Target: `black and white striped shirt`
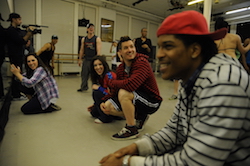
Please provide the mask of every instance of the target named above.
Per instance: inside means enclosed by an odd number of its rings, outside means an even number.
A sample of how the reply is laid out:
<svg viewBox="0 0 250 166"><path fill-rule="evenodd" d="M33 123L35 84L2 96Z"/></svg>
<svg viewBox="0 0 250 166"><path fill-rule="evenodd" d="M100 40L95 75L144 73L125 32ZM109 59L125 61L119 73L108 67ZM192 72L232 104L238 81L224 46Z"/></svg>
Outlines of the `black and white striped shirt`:
<svg viewBox="0 0 250 166"><path fill-rule="evenodd" d="M191 94L187 97L183 88L180 88L179 95L179 100L177 104L173 115L164 128L150 136L145 136L140 140L136 141L139 151L140 156L135 156L130 159L130 166L174 166L189 165L193 166L200 165L210 165L214 166L233 165L238 165L243 166L250 165L250 78L239 62L239 61L223 54L217 54L205 65L197 79L192 89ZM172 153L168 152L175 151Z"/></svg>

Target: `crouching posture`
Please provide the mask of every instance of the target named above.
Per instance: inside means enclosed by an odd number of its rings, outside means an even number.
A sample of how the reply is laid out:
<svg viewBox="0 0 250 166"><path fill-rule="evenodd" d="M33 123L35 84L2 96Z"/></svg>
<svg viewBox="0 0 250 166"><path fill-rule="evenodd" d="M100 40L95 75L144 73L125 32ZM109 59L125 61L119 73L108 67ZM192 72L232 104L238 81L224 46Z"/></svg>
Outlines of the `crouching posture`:
<svg viewBox="0 0 250 166"><path fill-rule="evenodd" d="M117 80L109 80L108 86L114 89L114 93L106 97L106 102L101 103L100 107L104 113L116 116L124 116L126 120L126 124L124 128L118 133L113 135L112 139L116 140L133 139L138 137L139 133L138 131L141 131L150 114L151 114L157 111L161 103L162 99L160 96L158 88L153 72L147 59L148 57L145 55L136 53L136 50L133 41L128 37L122 37L118 44L119 54L123 62L122 64L117 67Z"/></svg>

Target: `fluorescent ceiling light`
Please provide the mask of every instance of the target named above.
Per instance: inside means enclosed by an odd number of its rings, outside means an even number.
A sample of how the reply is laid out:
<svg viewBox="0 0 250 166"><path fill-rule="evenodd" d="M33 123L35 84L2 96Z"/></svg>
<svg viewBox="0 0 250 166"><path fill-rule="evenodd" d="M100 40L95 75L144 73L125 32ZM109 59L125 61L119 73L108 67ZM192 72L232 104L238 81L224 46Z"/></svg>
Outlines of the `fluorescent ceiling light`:
<svg viewBox="0 0 250 166"><path fill-rule="evenodd" d="M205 0L196 0L188 2L188 5L192 5L196 3L198 3L203 1Z"/></svg>
<svg viewBox="0 0 250 166"><path fill-rule="evenodd" d="M228 11L224 14L231 14L239 12L245 11L250 9L250 7L247 7L239 9Z"/></svg>

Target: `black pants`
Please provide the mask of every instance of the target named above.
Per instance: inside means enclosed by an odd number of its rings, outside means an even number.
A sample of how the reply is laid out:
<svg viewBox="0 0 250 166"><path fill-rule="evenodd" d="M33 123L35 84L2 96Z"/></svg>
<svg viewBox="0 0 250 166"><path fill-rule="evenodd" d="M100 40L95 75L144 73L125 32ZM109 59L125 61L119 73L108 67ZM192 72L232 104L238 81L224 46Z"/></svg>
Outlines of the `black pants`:
<svg viewBox="0 0 250 166"><path fill-rule="evenodd" d="M25 94L31 95L33 97L21 107L21 111L25 114L34 114L45 113L52 112L52 110L50 106L47 109L43 110L42 109L41 105L38 99L37 95L34 95L35 92L33 88L28 88L24 86L20 86L20 91L24 93Z"/></svg>
<svg viewBox="0 0 250 166"><path fill-rule="evenodd" d="M105 114L100 108L100 104L104 101L101 100L104 95L101 91L97 90L93 90L92 96L94 101L94 108L91 112L91 114L92 116L97 118L101 120L102 122L107 123L108 123L114 120L114 116Z"/></svg>
<svg viewBox="0 0 250 166"><path fill-rule="evenodd" d="M19 80L18 80L14 74L13 73L12 79L11 90L13 99L14 98L19 98L21 96L20 91L20 84L21 84ZM23 62L22 64L23 59L22 58L16 59L17 58L12 58L12 56L9 56L10 60L10 63L15 65L16 67L20 67L22 70L22 66Z"/></svg>

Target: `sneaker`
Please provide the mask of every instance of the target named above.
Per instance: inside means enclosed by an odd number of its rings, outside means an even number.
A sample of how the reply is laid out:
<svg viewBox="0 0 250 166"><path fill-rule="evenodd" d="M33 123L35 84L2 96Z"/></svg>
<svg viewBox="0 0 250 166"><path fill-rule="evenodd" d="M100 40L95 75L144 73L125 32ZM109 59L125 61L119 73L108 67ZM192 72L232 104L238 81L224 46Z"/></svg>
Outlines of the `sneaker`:
<svg viewBox="0 0 250 166"><path fill-rule="evenodd" d="M177 99L177 95L173 95L168 99L171 100L176 100Z"/></svg>
<svg viewBox="0 0 250 166"><path fill-rule="evenodd" d="M103 122L101 120L97 118L97 119L94 120L95 123L99 124L103 124Z"/></svg>
<svg viewBox="0 0 250 166"><path fill-rule="evenodd" d="M77 92L82 92L83 90L82 89L78 89Z"/></svg>
<svg viewBox="0 0 250 166"><path fill-rule="evenodd" d="M149 116L148 114L144 120L141 120L137 119L136 122L136 126L138 131L141 132L143 130L146 123L149 118Z"/></svg>
<svg viewBox="0 0 250 166"><path fill-rule="evenodd" d="M87 89L85 89L81 90L83 89L78 89L77 92L81 92L89 90Z"/></svg>
<svg viewBox="0 0 250 166"><path fill-rule="evenodd" d="M29 99L25 96L21 96L19 97L12 97L14 98L11 100L15 101L20 101Z"/></svg>
<svg viewBox="0 0 250 166"><path fill-rule="evenodd" d="M138 138L139 134L136 126L134 126L130 127L126 125L123 129L122 127L122 130L116 134L114 134L111 138L114 140L125 140L134 139Z"/></svg>
<svg viewBox="0 0 250 166"><path fill-rule="evenodd" d="M51 107L56 111L58 111L62 109L60 106L56 105L53 103L51 103Z"/></svg>

